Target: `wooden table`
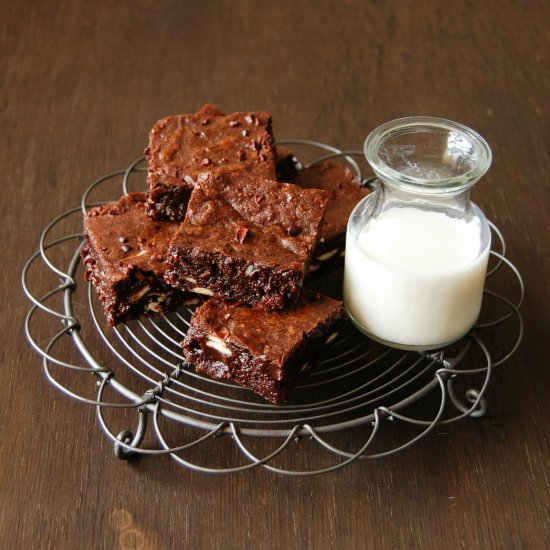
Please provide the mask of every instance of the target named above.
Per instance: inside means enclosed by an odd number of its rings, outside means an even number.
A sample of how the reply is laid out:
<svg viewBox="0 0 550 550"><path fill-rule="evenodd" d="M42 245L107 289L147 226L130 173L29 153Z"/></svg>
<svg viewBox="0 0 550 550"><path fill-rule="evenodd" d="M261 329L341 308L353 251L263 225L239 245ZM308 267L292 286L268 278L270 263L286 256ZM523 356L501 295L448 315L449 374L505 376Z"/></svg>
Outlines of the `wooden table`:
<svg viewBox="0 0 550 550"><path fill-rule="evenodd" d="M2 413L0 459L0 548L255 548L511 548L541 548L550 546L548 504L549 274L549 72L550 4L540 1L431 2L427 0L319 2L183 1L87 2L14 2L0 1L0 154L3 186L1 216L5 270L0 280L3 307L1 341ZM260 469L228 476L209 476L185 470L166 457L123 462L113 458L112 445L97 427L94 408L69 400L45 382L38 356L31 351L22 331L29 304L21 292L20 275L25 260L36 250L40 231L56 214L78 205L83 191L94 178L127 164L142 152L149 127L161 116L194 110L209 100L226 110L269 109L274 116L276 136L312 139L359 150L367 133L381 122L412 114L428 114L460 121L478 130L492 144L494 165L474 193L474 199L505 234L509 256L523 274L527 290L524 306L525 338L516 355L494 375L488 394L490 411L482 420L471 419L440 429L406 451L385 459L356 463L333 474L304 478L281 477ZM384 443L392 446L401 438L400 429L389 429ZM35 327L39 338L51 333L47 316ZM493 343L499 353L509 344L505 333ZM217 458L223 462L231 447L220 445ZM295 453L306 455L307 441L295 445ZM68 354L72 345L68 337L58 344Z"/></svg>

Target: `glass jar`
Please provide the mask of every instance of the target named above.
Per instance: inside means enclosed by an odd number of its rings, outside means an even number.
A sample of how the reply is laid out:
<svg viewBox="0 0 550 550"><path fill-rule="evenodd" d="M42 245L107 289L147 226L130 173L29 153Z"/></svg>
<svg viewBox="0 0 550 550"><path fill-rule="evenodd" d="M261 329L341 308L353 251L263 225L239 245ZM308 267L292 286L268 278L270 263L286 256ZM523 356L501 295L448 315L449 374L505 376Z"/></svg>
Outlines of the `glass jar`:
<svg viewBox="0 0 550 550"><path fill-rule="evenodd" d="M379 181L378 187L355 207L348 222L343 293L345 306L352 321L367 336L391 347L422 350L438 348L460 339L475 324L480 310L491 240L490 228L484 214L469 198L470 189L490 167L491 152L485 140L473 130L452 121L429 117L408 117L389 122L378 127L366 138L364 152Z"/></svg>

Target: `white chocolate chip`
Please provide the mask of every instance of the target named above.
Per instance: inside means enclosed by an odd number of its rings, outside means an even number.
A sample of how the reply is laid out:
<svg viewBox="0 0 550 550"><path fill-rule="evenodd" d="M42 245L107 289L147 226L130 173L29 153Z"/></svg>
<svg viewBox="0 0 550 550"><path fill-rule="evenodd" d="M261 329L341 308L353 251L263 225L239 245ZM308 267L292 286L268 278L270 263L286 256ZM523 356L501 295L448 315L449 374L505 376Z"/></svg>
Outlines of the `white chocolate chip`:
<svg viewBox="0 0 550 550"><path fill-rule="evenodd" d="M135 302L141 299L150 289L150 285L145 285L139 289L130 296L129 299L131 302Z"/></svg>
<svg viewBox="0 0 550 550"><path fill-rule="evenodd" d="M224 340L214 335L209 335L207 340L206 345L216 350L220 353L224 355L231 355L232 353L225 343Z"/></svg>
<svg viewBox="0 0 550 550"><path fill-rule="evenodd" d="M146 309L157 313L161 313L160 304L162 301L158 300L160 301L151 301L151 302L147 304Z"/></svg>
<svg viewBox="0 0 550 550"><path fill-rule="evenodd" d="M193 297L195 298L190 298L184 301L183 304L183 305L188 306L198 305L201 301L199 298Z"/></svg>
<svg viewBox="0 0 550 550"><path fill-rule="evenodd" d="M212 291L206 288L200 287L193 287L191 290L191 291L196 293L205 295L212 296L214 295Z"/></svg>
<svg viewBox="0 0 550 550"><path fill-rule="evenodd" d="M145 254L146 254L147 251L144 249L143 248L140 252L134 255L125 257L124 260L125 261L139 257Z"/></svg>
<svg viewBox="0 0 550 550"><path fill-rule="evenodd" d="M316 260L323 262L333 257L334 256L338 253L338 249L334 249L318 256L316 256Z"/></svg>
<svg viewBox="0 0 550 550"><path fill-rule="evenodd" d="M245 276L250 276L255 270L254 266L252 265L248 265L245 271Z"/></svg>
<svg viewBox="0 0 550 550"><path fill-rule="evenodd" d="M162 311L159 305L164 302L167 298L167 294L163 293L159 294L152 293L148 296L149 302L146 306L146 310L152 311L160 314Z"/></svg>

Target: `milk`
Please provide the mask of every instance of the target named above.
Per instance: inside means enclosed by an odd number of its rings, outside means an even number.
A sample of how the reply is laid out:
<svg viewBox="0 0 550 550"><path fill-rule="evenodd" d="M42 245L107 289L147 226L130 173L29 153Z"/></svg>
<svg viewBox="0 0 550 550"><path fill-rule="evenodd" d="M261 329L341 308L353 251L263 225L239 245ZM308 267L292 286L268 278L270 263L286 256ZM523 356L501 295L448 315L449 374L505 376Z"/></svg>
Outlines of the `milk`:
<svg viewBox="0 0 550 550"><path fill-rule="evenodd" d="M480 221L475 218L471 221L451 217L444 213L412 207L392 207L368 222L355 237L348 232L345 258L344 301L351 318L364 332L381 341L406 347L433 348L455 341L462 336L474 325L479 314L490 247L490 243L480 251Z"/></svg>

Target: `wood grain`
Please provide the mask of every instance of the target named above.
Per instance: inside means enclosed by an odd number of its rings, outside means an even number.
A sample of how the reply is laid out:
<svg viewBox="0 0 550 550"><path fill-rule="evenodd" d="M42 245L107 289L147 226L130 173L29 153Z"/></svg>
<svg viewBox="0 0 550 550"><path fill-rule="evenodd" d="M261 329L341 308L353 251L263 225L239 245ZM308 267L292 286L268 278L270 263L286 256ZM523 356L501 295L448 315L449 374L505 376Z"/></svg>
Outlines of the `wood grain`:
<svg viewBox="0 0 550 550"><path fill-rule="evenodd" d="M0 214L5 272L0 280L3 307L1 341L2 421L0 425L0 547L5 548L206 548L312 548L541 548L550 546L548 465L549 369L548 321L550 309L549 256L549 166L550 3L542 1L433 2L429 0L254 2L246 0L222 1L44 2L0 0L0 162L3 186ZM378 124L403 115L428 114L453 119L474 127L488 139L494 152L494 165L474 193L474 199L507 236L509 254L524 276L527 292L524 308L525 340L515 357L496 374L489 391L490 413L480 421L468 420L442 429L412 448L392 458L356 464L334 474L310 478L284 478L260 470L217 478L186 471L168 459L147 458L128 464L114 459L111 446L97 427L93 408L71 401L45 383L37 354L31 352L21 329L29 305L19 289L22 264L36 248L39 232L55 215L78 204L83 191L94 178L125 165L142 153L149 127L161 116L194 110L208 100L227 110L268 108L273 114L276 136L315 139L348 148L361 149L365 135ZM46 319L40 319L35 330L44 338L49 333ZM386 440L390 446L397 436L390 431ZM499 351L506 350L507 341L498 341Z"/></svg>

